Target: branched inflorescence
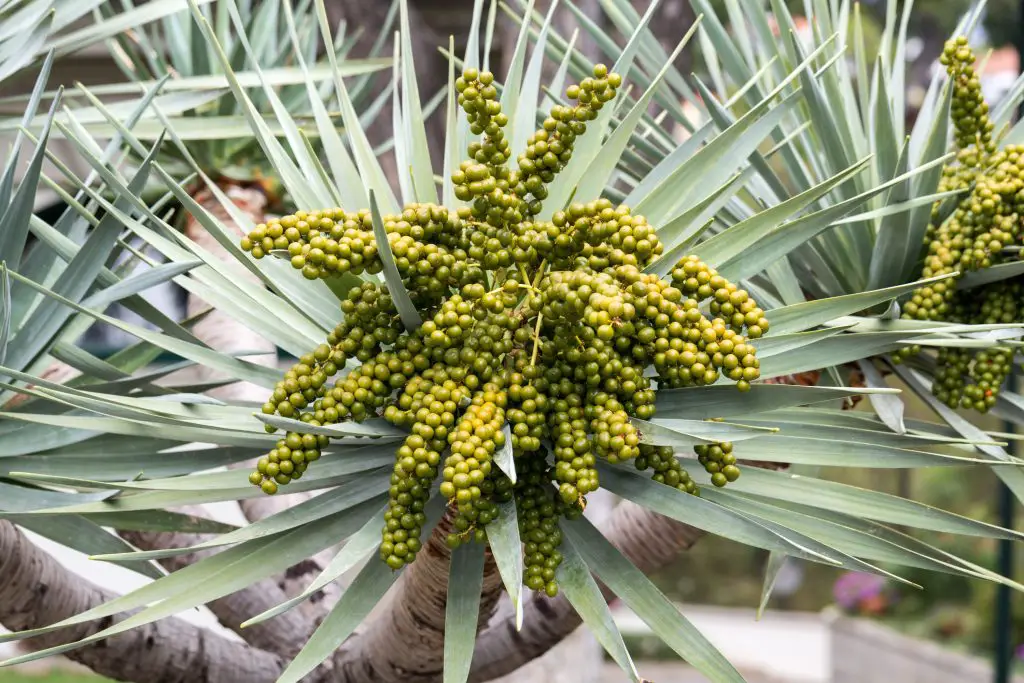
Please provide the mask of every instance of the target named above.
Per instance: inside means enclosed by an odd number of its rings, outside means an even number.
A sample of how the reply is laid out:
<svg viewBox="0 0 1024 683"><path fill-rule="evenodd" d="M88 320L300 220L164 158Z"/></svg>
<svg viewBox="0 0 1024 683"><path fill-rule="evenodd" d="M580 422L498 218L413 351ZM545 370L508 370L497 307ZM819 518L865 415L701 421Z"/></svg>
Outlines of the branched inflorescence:
<svg viewBox="0 0 1024 683"><path fill-rule="evenodd" d="M513 167L493 75L469 68L457 82L458 100L479 140L469 145L469 158L452 174L456 197L469 204L454 211L435 205L409 205L401 214L382 218L401 279L424 321L416 330L405 330L389 288L369 281L353 288L340 304L345 317L324 343L288 370L262 409L265 414L297 419L313 427L378 416L409 433L396 451L380 552L382 560L396 570L413 561L421 547L426 503L435 484L454 515L448 544L487 540L487 529L505 503L515 503L524 549L524 583L533 590L556 594L555 572L561 560L559 519L581 515L587 494L599 488L598 459L652 470L654 480L694 495L698 490L671 448L648 444L635 421L655 415L655 386L675 388L711 385L726 376L742 392L760 375L752 341L768 331L768 320L752 298L693 255L678 261L668 282L642 270L664 252L656 231L643 217L605 199L570 205L544 221L539 216L551 182L571 159L575 143L622 82L599 65L592 76L566 90L572 106L555 106ZM381 272L383 266L369 211L330 210L297 213L256 227L241 244L257 258L279 251L310 280ZM261 461L250 480L269 494L301 475L329 444L329 437L290 430ZM708 444L696 452L717 486L739 476L729 444ZM516 482L498 467L505 457L514 463Z"/></svg>
<svg viewBox="0 0 1024 683"><path fill-rule="evenodd" d="M1019 282L996 282L965 290L957 288L957 281L968 272L1019 259L1008 247L1021 246L1021 221L1024 216L1024 147L1012 145L997 150L993 136L993 127L974 66L975 56L963 36L947 43L941 58L954 87L951 112L958 151L955 161L944 168L939 191L961 190L964 194L949 216L944 215L941 202L933 206L932 219L925 238L926 253L922 278L949 275L953 277L916 289L904 307L904 319L979 324L1013 323L1022 320L1019 314L1020 288ZM964 407L986 412L995 404L998 392L1009 372L1014 351L1003 347L976 352L965 348L941 348L932 393L950 407ZM896 355L897 362L921 350L917 346L905 349Z"/></svg>

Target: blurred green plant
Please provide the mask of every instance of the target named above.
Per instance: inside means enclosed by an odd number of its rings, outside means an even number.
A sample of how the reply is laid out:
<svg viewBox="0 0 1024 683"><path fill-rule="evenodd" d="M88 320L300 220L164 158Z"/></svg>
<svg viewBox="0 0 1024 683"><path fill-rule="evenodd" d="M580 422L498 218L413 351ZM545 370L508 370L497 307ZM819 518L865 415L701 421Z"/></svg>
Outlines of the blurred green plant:
<svg viewBox="0 0 1024 683"><path fill-rule="evenodd" d="M912 570L905 577L924 588L920 590L890 584L884 591L891 596L886 609L876 614L858 612L864 616L873 616L909 634L938 641L980 655L990 654L995 646L993 627L997 591L991 585L962 579L954 575ZM926 494L930 503L942 507L951 507L972 518L990 522L995 522L995 512L985 499L985 494L993 488L991 478L979 472L967 478L951 471L930 470L917 473L915 487ZM936 546L951 554L971 556L981 566L993 571L997 571L997 544L990 539L970 538L944 534L935 539ZM1024 607L1018 604L1013 609L1012 641L1024 645ZM1024 560L1024 553L1018 548L1015 553Z"/></svg>

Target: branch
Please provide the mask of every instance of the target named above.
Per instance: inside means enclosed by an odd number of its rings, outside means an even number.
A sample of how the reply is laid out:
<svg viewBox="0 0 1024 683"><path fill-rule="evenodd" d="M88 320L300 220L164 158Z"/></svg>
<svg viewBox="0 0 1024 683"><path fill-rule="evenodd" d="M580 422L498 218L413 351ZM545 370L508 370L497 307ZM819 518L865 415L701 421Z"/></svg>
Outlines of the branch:
<svg viewBox="0 0 1024 683"><path fill-rule="evenodd" d="M373 681L377 683L423 683L440 680L443 668L445 614L451 551L445 540L451 524L450 514L445 516L431 535L415 562L406 569L376 619L370 622L366 630L351 637L341 648L332 660L332 672L321 672L321 680L336 683ZM478 631L486 625L493 613L503 589L495 562L488 551L485 563L482 594L477 627Z"/></svg>
<svg viewBox="0 0 1024 683"><path fill-rule="evenodd" d="M121 680L152 683L271 683L284 666L281 657L221 636L177 618L170 618L130 630L120 635L73 650L66 655L100 674ZM0 586L0 623L14 632L47 626L101 604L116 597L61 566L57 560L32 543L10 522L0 520L0 574L4 579ZM128 617L124 614L74 626L25 641L31 649L42 649L85 638Z"/></svg>
<svg viewBox="0 0 1024 683"><path fill-rule="evenodd" d="M294 656L303 646L315 627L304 615L297 611L286 612L273 621L257 624L244 629L239 625L253 616L273 608L286 601L288 597L275 580L268 578L248 586L238 591L207 603L208 607L222 625L238 634L249 644L272 653L286 657ZM121 535L132 544L143 549L161 549L182 548L194 545L215 537L214 535L159 532L122 531ZM219 553L223 548L217 548L161 559L160 564L172 572ZM198 512L193 510L177 510L189 513Z"/></svg>
<svg viewBox="0 0 1024 683"><path fill-rule="evenodd" d="M400 578L398 588L366 631L354 636L344 643L330 664L322 668L318 680L343 683L367 681L425 683L439 681L443 670L443 627L450 552L445 543L447 516L429 540L425 550ZM516 632L514 615L508 614L480 632L475 649L470 680L474 683L481 683L509 674L549 651L583 623L564 595L552 599L534 593L524 606L523 630ZM606 538L646 575L671 563L679 554L693 546L705 533L701 530L653 512L630 501L622 501L599 526ZM493 615L502 590L496 566L488 553L480 615L483 623ZM743 462L746 466L777 470L789 467L785 463ZM600 588L608 601L616 598L604 585ZM780 378L777 383L796 383L800 379Z"/></svg>
<svg viewBox="0 0 1024 683"><path fill-rule="evenodd" d="M435 683L441 679L443 668L444 623L450 551L444 541L450 521L447 517L431 536L416 562L409 566L369 627L344 643L333 658L316 672L315 682L354 683L373 681L380 683ZM478 683L511 673L545 653L572 633L582 622L563 595L553 599L536 595L524 605L524 629L517 633L512 615L485 628L502 593L501 578L489 553L484 572L484 582L478 626L481 631L474 655L471 681ZM602 533L646 574L669 563L682 551L692 546L703 534L700 530L656 514L631 502L622 502L601 525ZM603 587L606 599L615 597Z"/></svg>

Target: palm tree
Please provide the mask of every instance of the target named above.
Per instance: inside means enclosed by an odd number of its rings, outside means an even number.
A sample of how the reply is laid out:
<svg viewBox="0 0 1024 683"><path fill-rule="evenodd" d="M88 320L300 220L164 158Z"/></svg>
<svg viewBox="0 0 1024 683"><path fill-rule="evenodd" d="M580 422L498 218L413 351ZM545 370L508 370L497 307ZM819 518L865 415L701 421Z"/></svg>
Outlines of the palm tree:
<svg viewBox="0 0 1024 683"><path fill-rule="evenodd" d="M253 347L210 348L193 319L179 323L142 311L156 331L104 316L106 306L172 279L275 348L300 357L320 345L339 321L334 311L352 281L341 277L306 279L276 252L257 260L238 247L236 226L255 227L216 183L206 182L217 211L195 200L191 178L174 171L161 139L150 145L99 100L93 103L135 156L125 165L102 158L78 125L67 127L93 165L101 187L70 179L100 212L74 202L73 217L95 225L81 246L61 239L58 227L30 223L60 255L48 270L28 269L32 257L4 251L10 291L46 325L5 325L4 399L23 393L32 400L2 414L0 480L21 524L99 530L72 539L98 557L157 576L152 560L188 565L116 599L70 579L52 559L30 549L11 524L0 525L0 621L40 650L15 661L66 652L108 675L130 680L286 680L488 680L515 670L585 623L631 679L639 678L604 601L618 595L680 655L715 682L743 679L645 577L708 532L811 562L890 575L897 564L1008 582L892 527L1010 538L1017 534L900 498L831 482L809 469L801 476L745 465L741 478L719 491L694 458L671 459L702 488L698 498L617 464L598 464L602 486L625 499L600 526L583 519L567 522L558 597L523 594L523 554L512 504L487 529L488 549L472 544L449 550L442 531L431 532L415 562L396 573L373 559L396 446L406 435L380 419L316 427L263 413L248 394L206 392L243 382L273 391L280 371L246 359ZM627 39L621 49L597 36L629 88L593 118L543 198L548 213L577 197L623 200L655 225L665 253L647 268L664 278L681 257L693 253L767 304L770 332L755 342L763 381L823 369L820 387L753 382L748 393L724 384L658 391L656 419L638 423L644 436L685 456L694 447L733 441L740 462L814 467L989 467L1006 478L1020 472L991 436L944 413L951 426L902 419L898 395L861 364L868 388L847 387L844 367L918 342L943 347L999 345L978 333L1020 326L890 322L886 307L921 284L909 278L871 289L861 261L845 258L849 240L869 254L889 216L905 216L934 203L947 135L947 104L936 96L916 153L882 175L861 154L867 144L845 145L856 112L835 95L860 95L842 60L846 33L830 14L817 17L822 37L806 55L797 44L735 40L694 0L706 17L693 34L714 46L727 69L715 70L715 89L696 84L710 122L679 144L661 126L668 118L689 126L678 100L696 95L648 28L652 12L638 17L626 1L606 3L612 21ZM402 6L394 72L393 143L399 174L396 193L371 147L332 51L327 66L344 127L341 133L318 95L307 98L322 153L306 142L294 113L280 106L264 119L206 16L193 4L196 29L212 48L252 135L296 207L366 207L378 234L387 229L379 218L415 201L458 206L454 173L471 137L457 110L454 68L479 69L481 41L472 39L461 59L451 53L443 174L435 179L415 76L408 14ZM249 462L275 443L264 424L332 436L328 455L289 489L323 492L236 530L181 512L207 502L258 499L262 494L229 464ZM560 101L567 76L596 72L544 18L527 15L500 96L513 149L523 148L541 113ZM253 598L245 627L227 609L218 616L248 643L212 637L165 617L230 596ZM94 319L132 333L140 341L112 358L95 360L72 343ZM209 534L191 546L135 551L99 526L127 531L158 530ZM412 301L389 249L383 250L383 280L407 323L419 316ZM280 586L274 578L341 541L346 540L310 584ZM165 211L177 201L224 253L175 230ZM63 384L40 378L48 356L77 364L80 376ZM118 251L151 266L134 276L105 266ZM878 414L842 412L839 401L866 394ZM355 579L335 600L321 600L322 589L355 568ZM165 116L168 143L188 162L179 122ZM147 367L161 350L183 357L178 369ZM170 370L200 367L190 384L166 384ZM759 12L730 2L735 27L740 13L759 32ZM559 63L553 82L542 85L540 68L546 54ZM453 524L440 504L426 508L430 526ZM334 43L321 1L315 11L327 44ZM283 5L289 39L300 42L289 3ZM30 612L14 596L37 595L43 604ZM129 236L141 238L162 262L132 247ZM651 102L666 111L661 122L648 115ZM784 182L772 165L778 158L790 173ZM191 162L188 170L207 182L210 174ZM848 289L827 291L830 274ZM493 618L503 591L510 607Z"/></svg>

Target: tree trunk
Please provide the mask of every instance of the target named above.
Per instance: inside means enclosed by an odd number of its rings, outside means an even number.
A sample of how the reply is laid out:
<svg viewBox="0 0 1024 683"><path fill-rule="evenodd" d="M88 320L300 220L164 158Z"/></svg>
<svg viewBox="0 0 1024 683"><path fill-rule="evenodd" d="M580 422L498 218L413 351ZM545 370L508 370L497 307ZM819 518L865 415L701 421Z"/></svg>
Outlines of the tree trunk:
<svg viewBox="0 0 1024 683"><path fill-rule="evenodd" d="M445 540L451 528L451 515L450 511L433 532L415 562L406 569L395 588L387 595L377 618L370 622L362 633L357 634L344 644L334 660L335 675L325 680L370 681L377 683L426 683L439 680L443 670L445 615L451 550ZM502 593L502 582L493 558L488 551L485 560L482 591L477 627L478 631L486 625Z"/></svg>

